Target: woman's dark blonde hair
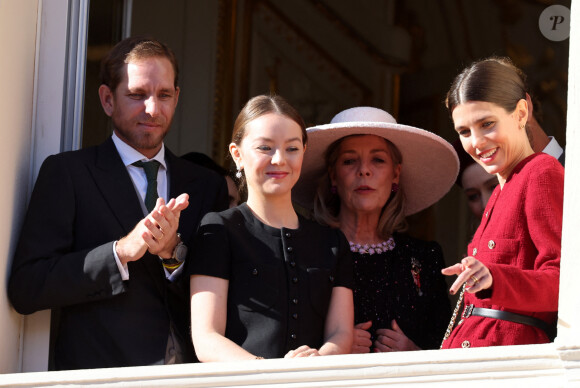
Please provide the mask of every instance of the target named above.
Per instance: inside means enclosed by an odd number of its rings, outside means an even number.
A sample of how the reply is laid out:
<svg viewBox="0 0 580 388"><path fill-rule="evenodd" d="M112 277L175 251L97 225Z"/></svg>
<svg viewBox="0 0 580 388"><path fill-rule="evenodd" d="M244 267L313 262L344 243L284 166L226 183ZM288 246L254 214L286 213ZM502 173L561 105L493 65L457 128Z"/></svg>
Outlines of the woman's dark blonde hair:
<svg viewBox="0 0 580 388"><path fill-rule="evenodd" d="M274 113L282 115L290 119L298 124L301 130L302 136L302 142L305 147L307 139L306 127L304 121L296 109L287 102L283 97L276 95L259 95L249 100L242 109L235 120L231 141L239 147L244 137L245 137L247 125L252 121L262 116L270 113ZM245 177L242 173L242 177L238 179L239 181L240 194L245 198Z"/></svg>
<svg viewBox="0 0 580 388"><path fill-rule="evenodd" d="M352 135L337 140L330 145L324 154L327 173L323 175L319 181L314 200L314 218L319 222L333 227L340 228L339 215L341 203L340 198L336 193L332 193L330 176L334 173L338 159L340 146L344 139L354 136L364 136L362 135ZM394 232L401 232L406 230L407 224L404 212L405 204L404 188L400 184L397 193L392 193L389 199L382 208L377 227L377 232L379 236L385 240L392 236ZM393 143L388 140L383 138L387 145L388 150L394 166L402 165L403 159L399 150Z"/></svg>

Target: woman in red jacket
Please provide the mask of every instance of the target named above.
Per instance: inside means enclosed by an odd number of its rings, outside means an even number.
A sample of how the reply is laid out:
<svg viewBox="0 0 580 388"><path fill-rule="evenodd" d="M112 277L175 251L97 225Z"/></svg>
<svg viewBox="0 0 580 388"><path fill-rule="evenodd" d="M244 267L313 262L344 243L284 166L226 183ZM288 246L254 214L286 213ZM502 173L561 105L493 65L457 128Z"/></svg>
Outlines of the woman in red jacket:
<svg viewBox="0 0 580 388"><path fill-rule="evenodd" d="M447 96L446 104L463 147L467 153L489 173L497 175L499 182L485 209L481 223L468 247L468 255L461 262L443 270L444 275L459 275L449 290L453 294L463 289L465 304L458 326L451 332L451 322L441 348L472 347L545 343L553 338L557 315L563 199L564 170L556 159L543 153L533 153L526 132L528 111L524 74L506 58L490 58L472 64L456 77Z"/></svg>

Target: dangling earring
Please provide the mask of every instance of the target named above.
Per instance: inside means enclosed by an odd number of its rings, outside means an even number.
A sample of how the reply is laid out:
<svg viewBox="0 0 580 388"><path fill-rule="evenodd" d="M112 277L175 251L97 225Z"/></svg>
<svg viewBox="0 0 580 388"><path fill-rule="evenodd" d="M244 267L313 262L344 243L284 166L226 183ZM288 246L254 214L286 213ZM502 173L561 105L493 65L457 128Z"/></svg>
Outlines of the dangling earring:
<svg viewBox="0 0 580 388"><path fill-rule="evenodd" d="M337 194L337 187L334 185L333 184L330 188L330 192L333 194Z"/></svg>
<svg viewBox="0 0 580 388"><path fill-rule="evenodd" d="M396 183L392 183L391 193L395 194L397 193L399 189L399 185Z"/></svg>
<svg viewBox="0 0 580 388"><path fill-rule="evenodd" d="M237 171L235 175L237 179L241 179L242 177L242 173L240 168L238 166Z"/></svg>

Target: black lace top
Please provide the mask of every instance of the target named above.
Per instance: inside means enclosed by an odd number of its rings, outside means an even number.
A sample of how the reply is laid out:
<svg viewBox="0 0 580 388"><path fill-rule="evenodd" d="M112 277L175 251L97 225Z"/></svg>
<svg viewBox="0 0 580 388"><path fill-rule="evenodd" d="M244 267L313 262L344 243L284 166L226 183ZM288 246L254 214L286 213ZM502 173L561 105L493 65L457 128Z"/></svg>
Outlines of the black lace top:
<svg viewBox="0 0 580 388"><path fill-rule="evenodd" d="M447 294L447 286L441 271L444 265L441 247L437 243L418 240L403 234L394 234L395 246L393 250L377 254L367 254L353 253L354 267L354 282L355 324L372 320L373 324L370 330L374 342L376 329L391 328L391 322L394 318L402 330L416 345L423 349L434 349L439 348L451 315L451 309Z"/></svg>

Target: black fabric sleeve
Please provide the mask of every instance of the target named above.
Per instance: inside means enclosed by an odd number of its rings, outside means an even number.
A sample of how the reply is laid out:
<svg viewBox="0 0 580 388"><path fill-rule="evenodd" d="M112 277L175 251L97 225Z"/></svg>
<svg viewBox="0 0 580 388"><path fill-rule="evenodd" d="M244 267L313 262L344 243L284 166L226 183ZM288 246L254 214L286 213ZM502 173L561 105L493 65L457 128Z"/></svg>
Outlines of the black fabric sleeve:
<svg viewBox="0 0 580 388"><path fill-rule="evenodd" d="M103 299L125 292L125 286L122 280L113 255L113 241L103 244L92 249L75 249L75 217L78 204L77 189L69 172L70 161L62 154L47 158L41 168L32 195L17 248L15 252L11 275L8 286L8 296L16 311L22 314L29 314L39 310L61 307Z"/></svg>
<svg viewBox="0 0 580 388"><path fill-rule="evenodd" d="M354 288L354 280L353 273L354 271L352 258L349 244L345 236L340 230L336 229L335 232L338 239L336 279L335 280L335 287L340 286L352 289Z"/></svg>
<svg viewBox="0 0 580 388"><path fill-rule="evenodd" d="M231 249L227 231L227 225L226 220L217 213L208 213L202 220L195 237L195 251L192 256L193 260L188 275L203 275L229 279L231 272Z"/></svg>

